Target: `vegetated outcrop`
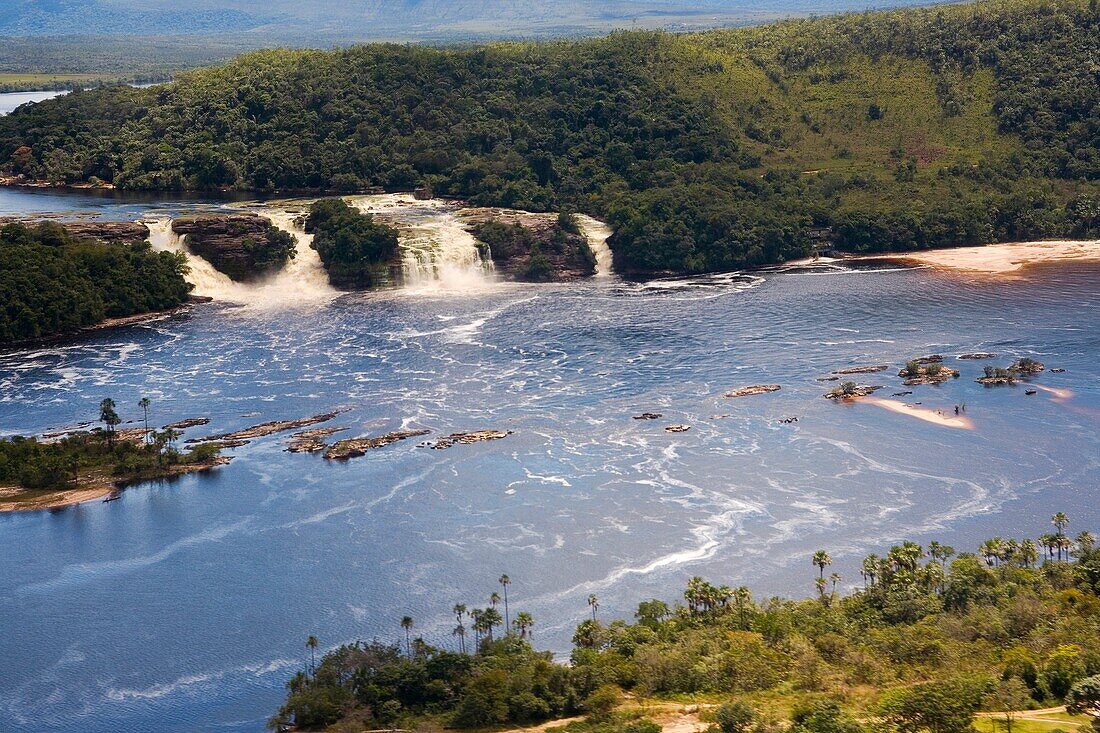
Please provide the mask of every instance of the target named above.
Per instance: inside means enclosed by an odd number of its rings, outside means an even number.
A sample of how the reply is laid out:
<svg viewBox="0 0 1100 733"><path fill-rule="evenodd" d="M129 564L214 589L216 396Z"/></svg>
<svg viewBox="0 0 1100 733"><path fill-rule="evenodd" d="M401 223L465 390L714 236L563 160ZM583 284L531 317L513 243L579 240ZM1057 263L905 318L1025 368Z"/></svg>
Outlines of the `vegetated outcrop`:
<svg viewBox="0 0 1100 733"><path fill-rule="evenodd" d="M845 381L823 396L828 399L839 400L847 400L870 395L877 390L882 389L882 385L858 385L854 382L850 381Z"/></svg>
<svg viewBox="0 0 1100 733"><path fill-rule="evenodd" d="M210 262L214 267L234 280L242 281L256 278L281 269L295 256L296 237L277 228L266 218L253 214L214 214L185 217L173 221L172 228L176 234L187 235L186 244L190 251Z"/></svg>
<svg viewBox="0 0 1100 733"><path fill-rule="evenodd" d="M365 289L393 284L399 266L398 229L379 222L371 214L364 214L340 199L321 199L312 205L304 224L305 231L314 235L312 247L317 251L332 286L347 290Z"/></svg>
<svg viewBox="0 0 1100 733"><path fill-rule="evenodd" d="M938 384L959 376L959 371L943 365L942 361L927 361L923 363L914 359L898 372L898 376L904 378L903 385L910 386L929 384Z"/></svg>
<svg viewBox="0 0 1100 733"><path fill-rule="evenodd" d="M568 214L540 214L504 209L467 209L461 215L492 260L497 271L510 279L531 282L564 282L593 276L596 271L596 259L574 217Z"/></svg>
<svg viewBox="0 0 1100 733"><path fill-rule="evenodd" d="M976 378L977 382L986 386L1010 385L1016 383L1016 375L1009 369L999 367L985 366L983 376Z"/></svg>
<svg viewBox="0 0 1100 733"><path fill-rule="evenodd" d="M1028 357L1024 357L1017 360L1009 367L1009 371L1019 375L1030 375L1039 373L1045 370L1045 366L1043 363Z"/></svg>

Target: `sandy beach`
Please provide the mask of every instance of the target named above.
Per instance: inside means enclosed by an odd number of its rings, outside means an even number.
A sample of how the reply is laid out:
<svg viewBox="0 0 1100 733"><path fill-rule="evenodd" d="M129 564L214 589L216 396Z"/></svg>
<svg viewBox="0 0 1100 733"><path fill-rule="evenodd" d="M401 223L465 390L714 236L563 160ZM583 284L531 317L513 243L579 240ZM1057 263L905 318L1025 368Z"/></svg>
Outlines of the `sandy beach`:
<svg viewBox="0 0 1100 733"><path fill-rule="evenodd" d="M873 397L864 397L856 401L869 404L897 413L905 415L940 426L959 429L974 429L974 423L966 416L948 415L943 412L909 404L896 400Z"/></svg>
<svg viewBox="0 0 1100 733"><path fill-rule="evenodd" d="M902 260L924 264L941 270L958 271L996 275L1014 274L1030 265L1056 262L1089 261L1100 262L1100 240L1086 241L1058 240L999 244L868 256L868 259Z"/></svg>

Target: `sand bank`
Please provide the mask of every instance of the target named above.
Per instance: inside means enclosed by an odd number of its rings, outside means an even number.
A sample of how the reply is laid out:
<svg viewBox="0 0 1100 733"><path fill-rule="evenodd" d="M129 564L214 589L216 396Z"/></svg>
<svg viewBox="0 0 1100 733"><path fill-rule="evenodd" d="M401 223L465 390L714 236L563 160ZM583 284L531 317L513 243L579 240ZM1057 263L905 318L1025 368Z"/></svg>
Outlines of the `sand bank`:
<svg viewBox="0 0 1100 733"><path fill-rule="evenodd" d="M918 406L907 404L901 401L874 397L865 397L855 401L862 403L870 404L893 412L905 415L940 426L961 429L974 429L974 424L967 416L948 415L938 411Z"/></svg>
<svg viewBox="0 0 1100 733"><path fill-rule="evenodd" d="M1028 265L1057 262L1086 261L1100 262L1100 240L1088 241L1048 241L1002 244L877 255L870 258L912 261L931 266L938 269L1000 275L1016 273Z"/></svg>

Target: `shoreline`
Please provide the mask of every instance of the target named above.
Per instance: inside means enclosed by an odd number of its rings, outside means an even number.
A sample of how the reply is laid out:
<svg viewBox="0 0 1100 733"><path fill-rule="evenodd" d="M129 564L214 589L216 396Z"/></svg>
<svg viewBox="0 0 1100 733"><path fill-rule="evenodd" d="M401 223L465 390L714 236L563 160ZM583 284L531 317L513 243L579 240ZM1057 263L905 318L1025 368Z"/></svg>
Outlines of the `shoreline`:
<svg viewBox="0 0 1100 733"><path fill-rule="evenodd" d="M977 246L874 254L867 254L844 256L841 260L871 261L880 260L911 262L930 267L939 271L997 276L1016 275L1029 266L1040 264L1075 262L1100 262L1100 240L1060 240L998 243Z"/></svg>
<svg viewBox="0 0 1100 733"><path fill-rule="evenodd" d="M192 464L177 464L167 467L163 473L147 476L115 480L99 475L85 477L86 484L66 489L50 490L25 489L18 487L0 487L0 514L10 514L59 509L106 498L130 487L162 480L171 481L189 474L206 472L228 464L232 458L219 456L211 460ZM34 498L18 498L27 493L35 494Z"/></svg>
<svg viewBox="0 0 1100 733"><path fill-rule="evenodd" d="M183 313L196 305L213 302L213 298L202 296L189 296L188 300L172 308L118 317L107 318L100 322L83 327L77 330L13 342L0 344L0 354L12 353L33 347L46 346L78 338L82 336L144 323Z"/></svg>

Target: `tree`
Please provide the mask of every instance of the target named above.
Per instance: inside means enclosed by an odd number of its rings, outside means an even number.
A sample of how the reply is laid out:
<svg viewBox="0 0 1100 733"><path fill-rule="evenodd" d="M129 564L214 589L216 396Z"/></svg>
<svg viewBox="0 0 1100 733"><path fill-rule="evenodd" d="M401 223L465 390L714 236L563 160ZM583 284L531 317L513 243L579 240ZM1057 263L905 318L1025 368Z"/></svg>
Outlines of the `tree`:
<svg viewBox="0 0 1100 733"><path fill-rule="evenodd" d="M502 585L504 596L505 618L505 623L506 629L511 628L510 616L509 615L508 592L508 586L512 582L507 574L502 574L500 577L498 582Z"/></svg>
<svg viewBox="0 0 1100 733"><path fill-rule="evenodd" d="M1006 733L1012 733L1012 725L1018 711L1026 709L1031 705L1032 700L1029 688L1019 677L1012 676L1007 679L999 680L995 687L986 696L982 703L983 710L1002 713L1004 717Z"/></svg>
<svg viewBox="0 0 1100 733"><path fill-rule="evenodd" d="M721 705L714 711L715 725L711 727L712 733L748 733L753 727L757 720L757 714L751 706L741 700L734 700Z"/></svg>
<svg viewBox="0 0 1100 733"><path fill-rule="evenodd" d="M458 636L460 643L460 653L464 654L466 653L465 642L466 628L460 621L452 631L452 636Z"/></svg>
<svg viewBox="0 0 1100 733"><path fill-rule="evenodd" d="M145 432L144 437L145 442L149 442L150 438L150 434L148 418L148 411L152 401L146 397L142 397L137 404L143 410L144 428Z"/></svg>
<svg viewBox="0 0 1100 733"><path fill-rule="evenodd" d="M502 615L498 612L494 606L484 610L482 615L482 619L488 634L490 642L493 638L493 629L498 626L502 625L503 621Z"/></svg>
<svg viewBox="0 0 1100 733"><path fill-rule="evenodd" d="M744 586L740 586L734 590L734 598L737 605L739 617L739 625L742 630L746 629L746 606L750 603L752 598L750 590Z"/></svg>
<svg viewBox="0 0 1100 733"><path fill-rule="evenodd" d="M310 672L312 676L316 677L315 655L315 651L318 645L318 641L316 637L312 635L307 637L306 645L310 652Z"/></svg>
<svg viewBox="0 0 1100 733"><path fill-rule="evenodd" d="M1081 658L1081 648L1075 645L1059 645L1048 657L1043 667L1043 679L1052 696L1062 698L1066 696L1076 681L1085 676L1086 670L1084 662Z"/></svg>
<svg viewBox="0 0 1100 733"><path fill-rule="evenodd" d="M1087 715L1092 718L1092 726L1094 730L1100 731L1100 675L1095 675L1077 681L1072 687L1066 697L1066 711L1071 714Z"/></svg>
<svg viewBox="0 0 1100 733"><path fill-rule="evenodd" d="M109 447L113 447L113 440L115 427L122 422L115 409L115 402L109 398L104 398L100 404L100 415L99 419L106 427L106 433Z"/></svg>
<svg viewBox="0 0 1100 733"><path fill-rule="evenodd" d="M588 597L587 602L591 610L592 616L592 620L595 621L599 605L597 596L594 594L590 594Z"/></svg>
<svg viewBox="0 0 1100 733"><path fill-rule="evenodd" d="M927 682L890 690L883 694L878 705L878 713L888 723L896 727L899 733L917 733L921 731L931 731L935 733L970 733L972 729L972 719L981 699L981 692L976 686L964 681L949 681L945 682Z"/></svg>
<svg viewBox="0 0 1100 733"><path fill-rule="evenodd" d="M456 634L459 638L460 642L460 652L466 654L465 641L465 628L463 622L467 609L466 604L454 604L453 611L456 617L457 625L455 630Z"/></svg>
<svg viewBox="0 0 1100 733"><path fill-rule="evenodd" d="M406 640L406 648L407 656L412 659L411 639L410 635L414 622L413 618L410 616L404 616L400 623L405 632Z"/></svg>
<svg viewBox="0 0 1100 733"><path fill-rule="evenodd" d="M864 579L865 587L869 584L870 586L874 586L881 566L881 559L875 554L870 554L862 561L861 568L861 575Z"/></svg>
<svg viewBox="0 0 1100 733"><path fill-rule="evenodd" d="M527 612L521 611L517 616L513 623L516 629L519 633L521 639L527 638L534 623L533 617Z"/></svg>
<svg viewBox="0 0 1100 733"><path fill-rule="evenodd" d="M819 568L819 575L820 579L824 580L824 568L832 564L832 557L824 550L817 550L812 557L812 564Z"/></svg>
<svg viewBox="0 0 1100 733"><path fill-rule="evenodd" d="M1051 517L1051 521L1056 528L1058 536L1064 535L1064 531L1069 522L1068 516L1064 513L1060 511L1055 514Z"/></svg>

